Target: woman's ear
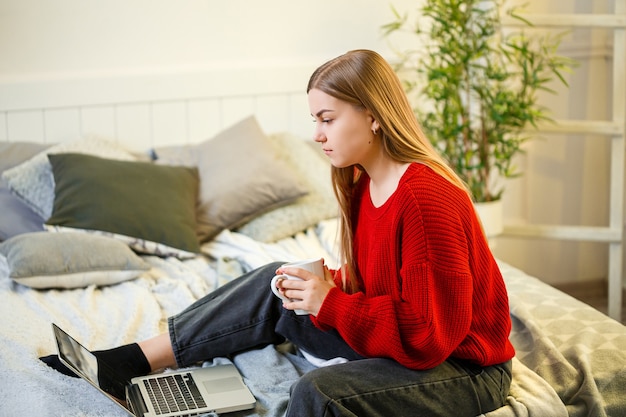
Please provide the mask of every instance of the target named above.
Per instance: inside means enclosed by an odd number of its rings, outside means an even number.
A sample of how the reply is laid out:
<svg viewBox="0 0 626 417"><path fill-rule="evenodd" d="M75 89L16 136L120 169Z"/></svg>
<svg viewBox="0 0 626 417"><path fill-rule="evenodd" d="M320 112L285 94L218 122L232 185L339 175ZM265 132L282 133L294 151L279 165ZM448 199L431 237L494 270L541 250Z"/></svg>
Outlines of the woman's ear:
<svg viewBox="0 0 626 417"><path fill-rule="evenodd" d="M371 127L372 133L373 131L375 135L378 131L380 127L379 123L374 119L372 119Z"/></svg>

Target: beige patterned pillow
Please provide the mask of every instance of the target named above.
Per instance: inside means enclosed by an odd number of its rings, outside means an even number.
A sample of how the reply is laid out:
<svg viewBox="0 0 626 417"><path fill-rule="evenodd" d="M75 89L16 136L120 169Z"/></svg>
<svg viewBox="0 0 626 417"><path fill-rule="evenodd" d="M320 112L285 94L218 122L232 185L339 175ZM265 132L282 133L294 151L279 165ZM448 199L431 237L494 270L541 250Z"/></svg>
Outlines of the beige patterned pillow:
<svg viewBox="0 0 626 417"><path fill-rule="evenodd" d="M259 241L270 242L289 237L310 227L323 220L333 218L338 215L338 205L332 189L330 174L330 163L318 149L320 145L316 143L304 140L288 133L278 133L270 136L270 140L278 158L288 164L295 172L299 180L307 186L308 194L285 206L274 209L253 219L241 227L237 231Z"/></svg>

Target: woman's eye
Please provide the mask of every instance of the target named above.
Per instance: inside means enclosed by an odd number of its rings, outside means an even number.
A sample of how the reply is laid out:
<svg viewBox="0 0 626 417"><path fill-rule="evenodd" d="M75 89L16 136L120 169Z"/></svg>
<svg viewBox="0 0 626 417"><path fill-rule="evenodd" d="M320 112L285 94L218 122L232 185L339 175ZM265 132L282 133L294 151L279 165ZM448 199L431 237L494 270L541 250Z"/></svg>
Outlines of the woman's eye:
<svg viewBox="0 0 626 417"><path fill-rule="evenodd" d="M333 119L322 119L322 123L330 123L332 120Z"/></svg>

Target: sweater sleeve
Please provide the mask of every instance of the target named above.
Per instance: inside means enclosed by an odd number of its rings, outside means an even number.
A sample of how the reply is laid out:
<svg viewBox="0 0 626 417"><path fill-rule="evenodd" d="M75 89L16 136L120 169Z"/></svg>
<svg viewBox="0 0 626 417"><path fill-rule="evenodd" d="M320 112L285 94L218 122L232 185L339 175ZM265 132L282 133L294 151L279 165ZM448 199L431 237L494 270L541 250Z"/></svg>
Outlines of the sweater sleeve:
<svg viewBox="0 0 626 417"><path fill-rule="evenodd" d="M468 239L479 225L471 208L471 203L464 193L452 189L442 192L441 188L428 184L414 188L407 186L406 195L397 208L399 213L394 235L397 244L377 245L368 255L369 263L363 281L374 280L377 286L389 284L384 290L347 294L336 288L330 291L314 321L321 329L335 328L352 348L365 357L389 357L412 369L428 369L436 366L458 351L468 338L472 339L473 274L470 264L471 251L474 246ZM474 345L462 355L483 364L494 358L482 357L480 346ZM396 268L389 268L393 256L400 253ZM490 252L482 255L491 257Z"/></svg>
<svg viewBox="0 0 626 417"><path fill-rule="evenodd" d="M448 358L468 332L470 320L471 291L470 278L466 275L433 270L427 263L407 265L402 271L403 291L399 300L390 295L367 296L362 292L347 294L334 287L328 294L315 321L323 329L335 328L353 349L362 355L368 357L389 357L410 368L417 369L428 369L436 366Z"/></svg>

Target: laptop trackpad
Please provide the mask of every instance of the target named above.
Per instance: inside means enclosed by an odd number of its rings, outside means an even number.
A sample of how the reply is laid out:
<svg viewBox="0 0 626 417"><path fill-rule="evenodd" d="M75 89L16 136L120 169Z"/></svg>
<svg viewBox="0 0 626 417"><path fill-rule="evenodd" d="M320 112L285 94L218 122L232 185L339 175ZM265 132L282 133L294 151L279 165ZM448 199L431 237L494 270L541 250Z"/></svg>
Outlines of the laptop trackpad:
<svg viewBox="0 0 626 417"><path fill-rule="evenodd" d="M240 379L236 377L228 377L226 378L222 378L210 380L203 381L203 384L209 394L217 394L229 391L239 390L242 389L242 383Z"/></svg>

